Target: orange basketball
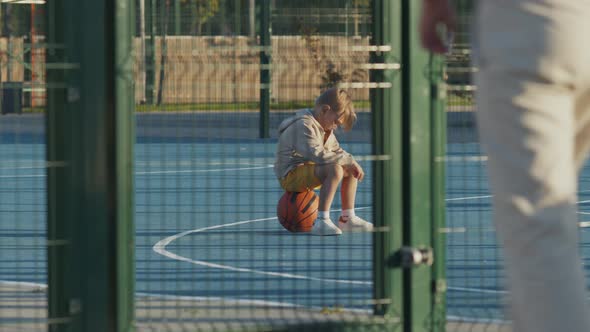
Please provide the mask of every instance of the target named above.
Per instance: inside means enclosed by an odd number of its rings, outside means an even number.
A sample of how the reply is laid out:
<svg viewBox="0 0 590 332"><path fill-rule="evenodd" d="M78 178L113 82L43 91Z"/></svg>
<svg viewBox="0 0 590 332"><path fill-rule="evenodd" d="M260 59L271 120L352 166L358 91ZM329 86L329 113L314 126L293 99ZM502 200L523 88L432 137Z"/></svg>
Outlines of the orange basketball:
<svg viewBox="0 0 590 332"><path fill-rule="evenodd" d="M277 214L279 221L283 227L291 232L308 232L310 231L317 216L319 201L318 196L312 191L308 191L304 192L285 192L279 201L277 208Z"/></svg>

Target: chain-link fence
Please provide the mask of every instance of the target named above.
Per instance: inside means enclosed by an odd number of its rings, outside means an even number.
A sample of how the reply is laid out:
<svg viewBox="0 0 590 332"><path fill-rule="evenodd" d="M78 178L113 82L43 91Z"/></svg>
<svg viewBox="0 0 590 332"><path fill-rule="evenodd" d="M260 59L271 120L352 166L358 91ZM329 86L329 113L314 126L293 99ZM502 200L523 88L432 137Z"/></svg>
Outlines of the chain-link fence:
<svg viewBox="0 0 590 332"><path fill-rule="evenodd" d="M373 152L374 115L371 111L371 90L381 88L371 81L374 20L371 1L329 0L296 2L235 0L198 1L137 0L133 58L136 108L135 180L136 260L136 317L140 330L231 330L286 327L303 323L350 322L382 322L372 315L377 300L374 294L374 237L370 234L351 234L338 238L318 238L287 232L276 219L277 203L283 192L272 172L279 123L299 110L313 107L315 98L327 87L338 85L351 91L359 120L351 132L336 132L343 148L357 157L368 176L358 189L356 213L366 219L373 217L373 169L380 160ZM47 247L61 244L47 239L47 170L45 142L46 70L45 4L22 1L18 3L0 3L0 86L1 90L0 141L0 248L0 330L14 331L46 329ZM460 20L452 53L446 57L447 108L446 225L440 231L446 235L446 311L449 331L479 330L496 331L510 328L505 309L507 295L500 253L491 219L491 199L485 170L487 158L480 148L476 128L473 74L477 69L471 63L471 24L475 0L456 0ZM585 210L588 179L585 167L579 182L581 249L585 255ZM337 220L342 201L337 194L331 216ZM386 323L399 328L399 316ZM266 13L261 3L273 8Z"/></svg>
<svg viewBox="0 0 590 332"><path fill-rule="evenodd" d="M2 1L0 7L0 192L0 331L28 331L46 328L46 276L47 272L46 239L46 204L44 114L33 111L45 104L44 55L44 8L42 4L13 3Z"/></svg>
<svg viewBox="0 0 590 332"><path fill-rule="evenodd" d="M359 120L351 133L337 133L342 147L357 157L368 173L356 196L357 214L370 220L372 203L370 158L362 158L371 154L371 121L368 84L370 2L349 1L284 2L246 1L205 1L155 2L138 4L138 25L147 27L135 40L137 59L136 65L137 137L136 151L137 319L139 326L148 330L240 330L254 328L280 328L299 324L370 321L373 306L371 233L351 234L343 238L326 238L290 233L277 220L277 204L283 192L272 170L279 124L300 109L313 108L315 99L326 88L340 84L351 89ZM173 33L175 6L180 6L180 33ZM333 205L332 219L337 220L342 202L338 194ZM268 122L262 121L266 102ZM273 31L265 41L264 30ZM268 138L260 137L266 130Z"/></svg>

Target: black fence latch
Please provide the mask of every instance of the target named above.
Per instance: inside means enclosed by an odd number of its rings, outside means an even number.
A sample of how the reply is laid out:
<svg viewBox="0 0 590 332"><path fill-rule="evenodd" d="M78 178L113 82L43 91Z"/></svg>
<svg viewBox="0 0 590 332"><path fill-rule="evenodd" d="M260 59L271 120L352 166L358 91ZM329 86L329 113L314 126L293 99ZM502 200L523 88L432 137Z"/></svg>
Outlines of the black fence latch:
<svg viewBox="0 0 590 332"><path fill-rule="evenodd" d="M394 268L400 267L403 268L410 268L421 265L425 265L429 266L433 264L434 256L432 248L428 247L420 247L416 248L414 247L404 246L394 253L388 260L388 266Z"/></svg>

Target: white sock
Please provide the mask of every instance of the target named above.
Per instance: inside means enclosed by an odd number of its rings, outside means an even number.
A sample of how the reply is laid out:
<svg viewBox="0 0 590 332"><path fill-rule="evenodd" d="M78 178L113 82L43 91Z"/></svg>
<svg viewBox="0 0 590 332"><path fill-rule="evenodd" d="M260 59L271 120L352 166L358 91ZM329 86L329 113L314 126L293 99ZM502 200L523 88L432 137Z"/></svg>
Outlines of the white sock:
<svg viewBox="0 0 590 332"><path fill-rule="evenodd" d="M346 221L353 218L355 215L355 210L353 209L345 209L347 210L342 210L341 213L342 218Z"/></svg>
<svg viewBox="0 0 590 332"><path fill-rule="evenodd" d="M318 219L330 219L330 212L328 211L318 211Z"/></svg>

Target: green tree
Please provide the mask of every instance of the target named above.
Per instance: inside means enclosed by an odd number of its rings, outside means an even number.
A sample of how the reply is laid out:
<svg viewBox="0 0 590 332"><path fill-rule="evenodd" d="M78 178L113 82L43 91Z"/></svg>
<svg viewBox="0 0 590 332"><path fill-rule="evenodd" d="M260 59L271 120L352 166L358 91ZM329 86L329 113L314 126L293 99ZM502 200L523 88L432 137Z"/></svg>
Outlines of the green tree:
<svg viewBox="0 0 590 332"><path fill-rule="evenodd" d="M219 11L220 4L220 0L182 0L182 3L190 8L191 16L192 20L192 31L196 32L197 35L201 35L202 31L202 26Z"/></svg>
<svg viewBox="0 0 590 332"><path fill-rule="evenodd" d="M30 6L20 5L3 4L4 7L2 11L2 16L4 17L0 18L3 26L3 36L20 36L25 35L29 32L30 12Z"/></svg>
<svg viewBox="0 0 590 332"><path fill-rule="evenodd" d="M371 4L371 0L353 0L353 6L356 8L364 7L365 8L369 8Z"/></svg>
<svg viewBox="0 0 590 332"><path fill-rule="evenodd" d="M298 19L298 29L300 34L303 39L317 69L320 73L321 83L319 87L321 91L323 91L329 88L336 86L340 83L346 81L348 77L339 70L333 62L325 53L322 49L317 28L305 24L301 18Z"/></svg>

